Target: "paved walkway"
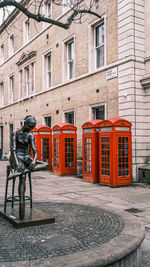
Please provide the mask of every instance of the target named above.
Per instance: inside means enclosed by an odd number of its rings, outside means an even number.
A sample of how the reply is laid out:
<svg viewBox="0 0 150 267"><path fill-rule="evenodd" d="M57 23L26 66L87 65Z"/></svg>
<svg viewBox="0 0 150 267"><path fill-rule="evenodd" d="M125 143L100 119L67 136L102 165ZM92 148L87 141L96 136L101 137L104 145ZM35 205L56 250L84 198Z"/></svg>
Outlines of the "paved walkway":
<svg viewBox="0 0 150 267"><path fill-rule="evenodd" d="M129 209L131 209L133 216L137 217L140 222L144 225L146 232L146 237L144 241L142 246L143 250L143 267L150 267L150 186L142 184L134 184L133 186L117 188L111 188L94 184L83 182L82 179L71 176L60 177L52 174L54 173L47 171L42 172L37 172L32 175L33 197L33 202L58 202L79 204L83 204L103 208L103 205L107 206L114 209L123 211ZM3 204L4 199L5 183L5 175L6 165L9 163L5 161L0 161L0 204ZM25 266L23 267L33 266L31 261L30 265L28 265L24 262L19 262L18 265L11 263L0 263L0 267ZM49 266L43 264L39 266Z"/></svg>

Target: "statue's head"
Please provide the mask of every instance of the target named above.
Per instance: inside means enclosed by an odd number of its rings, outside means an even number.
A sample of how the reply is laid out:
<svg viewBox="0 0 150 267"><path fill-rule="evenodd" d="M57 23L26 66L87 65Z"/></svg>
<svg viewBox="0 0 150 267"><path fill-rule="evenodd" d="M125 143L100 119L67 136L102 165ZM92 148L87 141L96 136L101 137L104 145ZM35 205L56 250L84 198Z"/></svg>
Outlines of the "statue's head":
<svg viewBox="0 0 150 267"><path fill-rule="evenodd" d="M28 117L25 117L24 122L24 129L29 132L36 126L36 119L30 115L26 116Z"/></svg>

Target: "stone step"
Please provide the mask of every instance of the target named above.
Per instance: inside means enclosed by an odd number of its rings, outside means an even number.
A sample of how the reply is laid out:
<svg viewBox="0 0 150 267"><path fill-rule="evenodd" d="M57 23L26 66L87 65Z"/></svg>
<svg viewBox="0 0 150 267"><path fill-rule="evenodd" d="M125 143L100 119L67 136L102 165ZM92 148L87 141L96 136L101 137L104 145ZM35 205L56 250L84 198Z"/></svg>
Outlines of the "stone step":
<svg viewBox="0 0 150 267"><path fill-rule="evenodd" d="M150 184L150 164L146 164L139 166L138 171L138 181L143 183L147 183Z"/></svg>

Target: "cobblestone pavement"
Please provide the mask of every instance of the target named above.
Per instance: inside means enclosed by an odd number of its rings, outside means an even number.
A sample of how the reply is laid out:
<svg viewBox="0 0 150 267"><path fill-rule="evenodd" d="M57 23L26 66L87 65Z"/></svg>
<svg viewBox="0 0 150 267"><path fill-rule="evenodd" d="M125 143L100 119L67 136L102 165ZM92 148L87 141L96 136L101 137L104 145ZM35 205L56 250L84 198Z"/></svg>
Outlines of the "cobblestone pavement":
<svg viewBox="0 0 150 267"><path fill-rule="evenodd" d="M32 175L33 197L33 205L44 205L44 210L56 205L63 202L62 207L73 207L72 204L89 205L93 213L93 220L91 215L92 227L96 219L97 209L99 207L102 211L103 206L111 207L117 211L122 210L122 211L126 210L131 213L145 226L146 236L142 246L143 250L143 267L150 267L150 186L142 184L134 184L133 186L116 188L112 188L84 182L79 178L71 176L59 177L48 171L33 173ZM5 161L0 161L0 204L3 204L4 200L5 184L5 180L6 178L5 173L6 165L9 163ZM75 235L73 239L68 235L60 230L62 239L58 242L65 242L72 245L74 248L82 243ZM21 261L17 262L1 262L0 267L18 267L22 266L26 267L33 266L31 260L30 264L25 261ZM47 241L44 235L41 238L40 246L43 248L50 248L54 249L51 244L52 232L48 235L46 233L47 239ZM3 222L1 227L0 225L1 235L5 238L2 233L7 233L8 238L12 235L11 226ZM86 235L81 235L82 230L84 230L84 226L83 229L81 227L78 235L85 238ZM10 255L7 250L7 261L10 260ZM63 208L62 211L56 209L57 213L61 212L66 214ZM11 250L13 243L8 242L10 250ZM24 235L23 232L20 238L20 245ZM64 218L64 223L68 222L68 218ZM55 229L55 236L57 234L58 229ZM49 256L52 250L48 249ZM15 258L17 261L17 257L21 258L20 254ZM57 252L57 241L55 248ZM81 215L76 214L77 218ZM27 185L27 194L28 192L28 183ZM83 215L83 220L87 220L84 217ZM41 227L46 229L47 226ZM121 226L121 222L119 222L120 228ZM45 267L49 265L41 265ZM72 208L69 208L71 213ZM27 253L24 257L25 257L29 254ZM50 239L47 237L50 236ZM84 216L85 212L83 212ZM68 216L72 216L68 214ZM30 229L31 232L32 227Z"/></svg>
<svg viewBox="0 0 150 267"><path fill-rule="evenodd" d="M10 261L31 260L50 257L60 256L88 249L107 242L119 234L123 228L123 222L118 216L107 211L97 208L93 209L93 207L83 205L67 203L47 203L44 202L40 203L35 203L34 207L47 213L55 216L55 223L45 225L21 228L22 229L16 229L9 223L8 223L3 219L0 220L0 238L1 242L0 247L0 262Z"/></svg>

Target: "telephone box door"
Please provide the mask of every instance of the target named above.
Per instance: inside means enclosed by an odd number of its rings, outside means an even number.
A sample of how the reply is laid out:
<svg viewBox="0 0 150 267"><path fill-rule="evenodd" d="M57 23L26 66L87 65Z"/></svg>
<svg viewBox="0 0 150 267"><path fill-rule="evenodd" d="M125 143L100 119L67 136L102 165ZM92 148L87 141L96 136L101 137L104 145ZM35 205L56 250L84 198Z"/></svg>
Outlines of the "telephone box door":
<svg viewBox="0 0 150 267"><path fill-rule="evenodd" d="M117 178L116 183L117 185L132 184L132 171L131 146L131 135L120 135L118 134L115 136L116 140L116 152L117 150L116 156L117 154L116 161L116 172L117 170L116 176Z"/></svg>
<svg viewBox="0 0 150 267"><path fill-rule="evenodd" d="M83 173L85 173L88 178L88 175L90 179L91 175L91 152L92 146L91 148L92 144L92 136L90 135L86 136L88 135L85 136L87 137L83 136L83 158L84 156L83 161Z"/></svg>
<svg viewBox="0 0 150 267"><path fill-rule="evenodd" d="M113 162L112 153L112 134L110 133L106 133L108 134L102 135L100 137L100 142L99 146L101 158L100 156L100 171L99 180L100 184L104 184L111 185L112 183L112 168Z"/></svg>
<svg viewBox="0 0 150 267"><path fill-rule="evenodd" d="M59 153L60 148L59 150L60 137L58 135L56 138L56 135L53 139L53 162L54 160L53 165L55 170L57 171L58 170L59 172L59 166L60 168L59 164L60 160L59 162L59 155L60 151Z"/></svg>
<svg viewBox="0 0 150 267"><path fill-rule="evenodd" d="M75 162L76 154L75 156L76 151L75 146L75 141L73 136L68 134L67 134L63 140L64 143L63 146L64 151L65 149L64 154L65 160L63 162L63 169L69 170L70 173L70 169L74 169L75 167Z"/></svg>
<svg viewBox="0 0 150 267"><path fill-rule="evenodd" d="M45 162L48 162L49 164L50 154L49 156L50 150L49 138L44 137L46 138L41 138L41 160Z"/></svg>

